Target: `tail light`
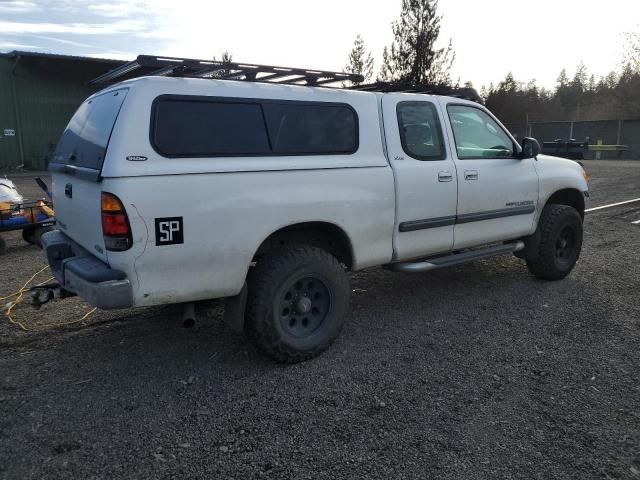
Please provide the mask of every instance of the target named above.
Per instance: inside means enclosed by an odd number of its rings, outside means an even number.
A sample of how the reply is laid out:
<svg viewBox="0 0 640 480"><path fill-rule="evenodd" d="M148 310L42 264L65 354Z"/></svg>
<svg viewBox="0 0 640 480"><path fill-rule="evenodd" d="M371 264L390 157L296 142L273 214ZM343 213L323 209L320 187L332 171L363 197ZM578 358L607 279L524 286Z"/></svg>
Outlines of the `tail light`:
<svg viewBox="0 0 640 480"><path fill-rule="evenodd" d="M132 238L130 226L126 212L122 203L115 195L106 192L102 192L101 197L101 214L103 235L106 249L110 251L124 251L130 248L132 244Z"/></svg>

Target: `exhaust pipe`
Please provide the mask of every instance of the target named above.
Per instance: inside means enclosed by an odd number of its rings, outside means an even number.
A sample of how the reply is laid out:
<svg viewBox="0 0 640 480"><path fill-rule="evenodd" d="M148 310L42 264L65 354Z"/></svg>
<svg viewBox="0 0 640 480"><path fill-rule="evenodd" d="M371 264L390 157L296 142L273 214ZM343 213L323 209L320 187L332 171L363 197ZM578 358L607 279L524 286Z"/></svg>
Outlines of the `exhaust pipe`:
<svg viewBox="0 0 640 480"><path fill-rule="evenodd" d="M195 311L195 305L193 302L183 303L182 321L185 328L190 328L194 327L196 318Z"/></svg>

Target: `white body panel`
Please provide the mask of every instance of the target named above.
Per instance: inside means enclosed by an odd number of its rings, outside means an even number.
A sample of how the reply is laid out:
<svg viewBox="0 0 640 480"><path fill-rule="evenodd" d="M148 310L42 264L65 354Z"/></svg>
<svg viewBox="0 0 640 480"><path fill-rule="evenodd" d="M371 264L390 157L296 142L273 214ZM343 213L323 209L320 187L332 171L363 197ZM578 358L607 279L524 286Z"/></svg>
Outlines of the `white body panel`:
<svg viewBox="0 0 640 480"><path fill-rule="evenodd" d="M446 103L462 100L405 94L385 94L293 86L213 80L146 77L114 86L106 91L125 88L129 89L112 132L100 181L82 180L62 173L54 173L54 194L59 222L70 237L114 269L122 270L132 285L134 306L174 303L236 295L240 291L257 250L266 238L284 227L311 222L323 222L341 229L349 239L355 270L524 236L534 231L539 214L550 194L566 188L587 191L578 163L547 158L527 159L459 160L446 111ZM166 94L347 103L358 115L359 146L354 154L257 157L167 158L156 152L149 141L153 100ZM395 112L397 103L404 100L435 103L443 131L446 159L434 161L419 161L404 153ZM102 246L99 192L113 192L124 204L132 232L133 247L123 252L99 252ZM457 224L456 219L462 215L505 208L509 202L532 201L536 211L530 214ZM184 244L156 246L155 218L183 217ZM447 225L400 231L403 223L444 218L454 219ZM463 175L472 163L480 179L474 183L466 182ZM73 183L73 203L65 199L65 183ZM451 173L451 181L438 181L441 173Z"/></svg>
<svg viewBox="0 0 640 480"><path fill-rule="evenodd" d="M273 232L290 225L313 221L327 222L342 228L351 240L354 256L354 268L358 269L389 262L392 256L392 238L394 216L393 183L391 170L385 167L259 173L203 174L104 179L104 189L117 195L128 210L134 237L134 246L126 252L108 252L111 267L125 271L133 286L136 305L159 304L230 296L238 293L242 287L251 261L261 243ZM184 216L184 245L154 246L154 217Z"/></svg>
<svg viewBox="0 0 640 480"><path fill-rule="evenodd" d="M404 260L449 251L453 246L453 224L432 228L426 228L409 231L400 231L400 225L406 222L413 222L455 216L457 199L456 168L450 154L441 160L418 160L405 151L401 143L396 109L399 102L427 102L437 106L437 100L427 95L395 93L385 95L382 100L384 123L388 155L393 168L396 181L396 192L397 212L394 233L395 260ZM448 181L440 181L439 175L449 175ZM444 125L444 121L438 108L439 121Z"/></svg>
<svg viewBox="0 0 640 480"><path fill-rule="evenodd" d="M102 186L97 182L80 178L67 174L58 173L53 175L53 182L52 191L57 222L57 227L94 255L104 261L108 260L102 233L102 229L100 213L100 207ZM68 197L65 193L65 188L71 188L72 196Z"/></svg>
<svg viewBox="0 0 640 480"><path fill-rule="evenodd" d="M458 172L458 197L457 214L459 219L454 230L454 249L461 249L508 239L514 239L531 234L535 229L534 216L538 206L538 177L533 164L535 159L503 158L486 158L460 159L458 154L451 122L446 120L445 124L448 134L450 149L456 161ZM461 219L472 219L473 215L504 210L523 205L533 206L532 213L465 222ZM515 143L505 127L487 110L475 103L459 99L439 98L443 113L447 116L447 106L452 105L465 105L482 110L493 118L510 138Z"/></svg>
<svg viewBox="0 0 640 480"><path fill-rule="evenodd" d="M533 165L534 159L483 159L481 160L460 160L458 166L460 174L458 178L459 187L458 206L458 216L507 209L510 205L521 204L532 205L535 209L532 213L456 224L454 233L455 237L454 248L459 249L471 247L479 244L517 238L531 234L535 229L534 216L538 206L538 178ZM478 180L466 179L469 169L477 173Z"/></svg>
<svg viewBox="0 0 640 480"><path fill-rule="evenodd" d="M539 205L544 206L552 195L560 190L571 189L583 192L588 192L588 184L582 173L582 168L578 163L571 160L544 155L538 155L537 160L533 164L539 178ZM536 212L534 223L536 226L540 215L542 208L538 208Z"/></svg>
<svg viewBox="0 0 640 480"><path fill-rule="evenodd" d="M359 269L391 261L395 201L393 175L382 149L376 96L369 94L347 94L341 90L313 89L311 99L307 88L209 80L151 78L132 83L125 105L114 129L109 147L109 161L103 168L103 189L118 196L127 209L134 236L134 246L126 252L108 252L110 266L126 272L133 284L135 305L161 304L237 295L243 285L249 266L260 244L271 234L284 227L307 222L325 222L341 228L349 237L353 253L353 269ZM359 148L355 154L347 155L210 158L165 158L154 150L149 141L148 128L153 100L160 94L192 95L339 102L346 102L356 110L359 120ZM185 244L155 247L154 236L154 218L184 216ZM127 132L140 131L141 125L147 128L142 141L133 145ZM132 155L148 157L146 161L134 162L125 159Z"/></svg>

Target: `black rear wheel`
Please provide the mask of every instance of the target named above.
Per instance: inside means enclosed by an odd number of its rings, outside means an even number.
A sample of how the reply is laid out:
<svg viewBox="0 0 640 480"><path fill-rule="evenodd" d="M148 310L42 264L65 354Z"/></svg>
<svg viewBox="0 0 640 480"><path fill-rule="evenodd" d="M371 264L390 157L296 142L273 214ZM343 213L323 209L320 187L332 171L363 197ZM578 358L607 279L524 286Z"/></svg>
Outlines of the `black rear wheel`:
<svg viewBox="0 0 640 480"><path fill-rule="evenodd" d="M540 242L535 259L527 260L527 265L530 271L539 278L547 280L558 280L566 277L573 269L580 255L583 237L583 228L581 216L573 207L551 203L544 208L539 221L538 228L540 235Z"/></svg>
<svg viewBox="0 0 640 480"><path fill-rule="evenodd" d="M50 227L28 227L22 230L22 236L25 242L42 248L41 238L43 234L53 229Z"/></svg>
<svg viewBox="0 0 640 480"><path fill-rule="evenodd" d="M24 241L30 244L35 244L35 238L36 228L34 227L27 227L22 230L22 237Z"/></svg>
<svg viewBox="0 0 640 480"><path fill-rule="evenodd" d="M323 352L337 337L343 325L349 306L350 287L347 273L337 259L323 250L308 246L297 246L275 251L258 260L255 268L250 274L245 326L246 333L259 350L279 361L293 363L313 358Z"/></svg>

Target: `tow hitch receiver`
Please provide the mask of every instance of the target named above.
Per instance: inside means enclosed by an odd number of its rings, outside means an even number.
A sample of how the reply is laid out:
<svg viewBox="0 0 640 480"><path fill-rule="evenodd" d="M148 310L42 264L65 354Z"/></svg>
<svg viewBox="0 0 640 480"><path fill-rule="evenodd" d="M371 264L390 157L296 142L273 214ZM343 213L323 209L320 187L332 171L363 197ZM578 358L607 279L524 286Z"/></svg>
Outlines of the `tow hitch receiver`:
<svg viewBox="0 0 640 480"><path fill-rule="evenodd" d="M43 305L54 299L62 299L75 296L75 294L63 289L58 283L52 283L50 284L41 285L30 288L31 304L34 308L39 309Z"/></svg>

